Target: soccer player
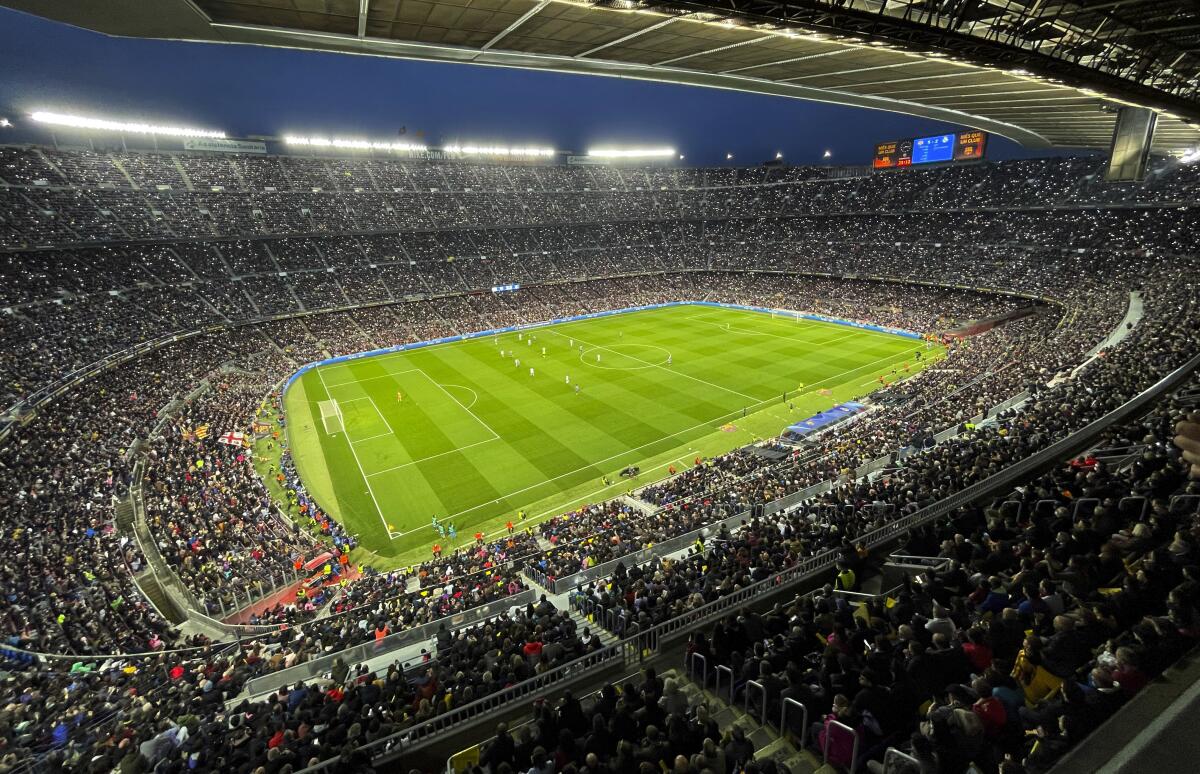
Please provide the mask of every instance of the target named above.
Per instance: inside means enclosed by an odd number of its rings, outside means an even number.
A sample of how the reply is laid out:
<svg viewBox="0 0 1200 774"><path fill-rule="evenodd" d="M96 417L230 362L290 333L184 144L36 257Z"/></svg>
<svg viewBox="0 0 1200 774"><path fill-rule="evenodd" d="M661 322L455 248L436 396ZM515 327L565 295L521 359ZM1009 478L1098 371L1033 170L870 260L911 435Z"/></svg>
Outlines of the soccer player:
<svg viewBox="0 0 1200 774"><path fill-rule="evenodd" d="M596 355L596 361L597 363L601 362L601 355L602 354L598 353Z"/></svg>
<svg viewBox="0 0 1200 774"><path fill-rule="evenodd" d="M398 403L402 403L403 399L403 395L402 391L397 391L396 395L396 399Z"/></svg>
<svg viewBox="0 0 1200 774"><path fill-rule="evenodd" d="M449 535L451 540L454 541L457 539L457 532L456 528L452 522L449 527Z"/></svg>
<svg viewBox="0 0 1200 774"><path fill-rule="evenodd" d="M435 514L432 517L432 527L437 531L439 527L439 522Z"/></svg>
<svg viewBox="0 0 1200 774"><path fill-rule="evenodd" d="M546 347L543 346L541 349L541 354L543 358L546 357L547 352Z"/></svg>
<svg viewBox="0 0 1200 774"><path fill-rule="evenodd" d="M672 365L673 359L671 354L669 354L668 357L666 364L669 366Z"/></svg>
<svg viewBox="0 0 1200 774"><path fill-rule="evenodd" d="M514 531L514 525L510 518L506 523L506 528L509 535L513 535Z"/></svg>
<svg viewBox="0 0 1200 774"><path fill-rule="evenodd" d="M530 367L529 372L530 377L534 377L535 373L534 367Z"/></svg>
<svg viewBox="0 0 1200 774"><path fill-rule="evenodd" d="M578 396L580 392L580 387L577 383L574 387L575 394Z"/></svg>
<svg viewBox="0 0 1200 774"><path fill-rule="evenodd" d="M515 360L515 367L519 368L521 364L521 362L519 358Z"/></svg>
<svg viewBox="0 0 1200 774"><path fill-rule="evenodd" d="M574 348L574 344L573 339L569 339L569 346L570 348Z"/></svg>

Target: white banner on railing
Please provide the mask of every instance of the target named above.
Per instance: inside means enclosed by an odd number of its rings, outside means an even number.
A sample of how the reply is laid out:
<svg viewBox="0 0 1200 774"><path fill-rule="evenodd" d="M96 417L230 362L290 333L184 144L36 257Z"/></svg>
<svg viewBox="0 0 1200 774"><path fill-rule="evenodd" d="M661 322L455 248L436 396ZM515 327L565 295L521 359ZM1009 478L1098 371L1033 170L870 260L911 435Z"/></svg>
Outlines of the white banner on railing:
<svg viewBox="0 0 1200 774"><path fill-rule="evenodd" d="M190 151L204 151L230 153L246 153L265 154L267 150L265 142L257 141L211 138L189 138L184 141L184 149Z"/></svg>

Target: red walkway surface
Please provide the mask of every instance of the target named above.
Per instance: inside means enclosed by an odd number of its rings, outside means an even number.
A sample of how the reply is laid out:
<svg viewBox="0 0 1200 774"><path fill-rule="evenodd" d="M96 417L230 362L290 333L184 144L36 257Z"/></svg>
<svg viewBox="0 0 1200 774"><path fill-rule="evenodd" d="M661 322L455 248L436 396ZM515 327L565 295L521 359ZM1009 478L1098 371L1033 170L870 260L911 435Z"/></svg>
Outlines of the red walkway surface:
<svg viewBox="0 0 1200 774"><path fill-rule="evenodd" d="M319 576L321 568L326 562L336 562L335 556L330 553L324 553L305 564L305 569L309 574L306 578L276 591L249 607L232 616L221 619L226 624L246 624L251 622L252 617L280 605L286 606L296 603L296 591L303 586L309 586ZM362 576L355 565L349 565L342 577L351 582ZM335 580L329 585L336 586L339 580Z"/></svg>

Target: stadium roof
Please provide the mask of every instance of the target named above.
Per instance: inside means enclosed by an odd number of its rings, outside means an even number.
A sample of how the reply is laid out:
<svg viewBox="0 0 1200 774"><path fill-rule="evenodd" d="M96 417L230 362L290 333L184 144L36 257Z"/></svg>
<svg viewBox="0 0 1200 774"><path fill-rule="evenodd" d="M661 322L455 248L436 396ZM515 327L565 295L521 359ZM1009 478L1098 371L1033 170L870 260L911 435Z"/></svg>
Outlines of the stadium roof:
<svg viewBox="0 0 1200 774"><path fill-rule="evenodd" d="M1200 144L1200 6L1189 0L739 0L654 3L625 0L155 0L152 11L141 0L0 0L0 4L113 35L268 45L634 78L731 89L890 110L985 129L1030 146L1109 147L1116 111L1124 103L1160 110L1154 150L1178 152Z"/></svg>

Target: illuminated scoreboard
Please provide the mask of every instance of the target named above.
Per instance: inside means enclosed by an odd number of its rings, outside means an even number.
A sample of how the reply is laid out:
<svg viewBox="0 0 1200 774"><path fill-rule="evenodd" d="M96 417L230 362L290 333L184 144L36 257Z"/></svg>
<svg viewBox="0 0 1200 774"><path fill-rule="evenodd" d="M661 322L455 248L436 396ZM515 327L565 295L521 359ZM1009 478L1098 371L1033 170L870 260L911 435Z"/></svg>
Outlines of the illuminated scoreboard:
<svg viewBox="0 0 1200 774"><path fill-rule="evenodd" d="M974 160L983 158L987 136L985 132L974 130L911 139L884 142L876 145L873 168L882 169L927 164Z"/></svg>
<svg viewBox="0 0 1200 774"><path fill-rule="evenodd" d="M985 151L987 135L982 131L971 131L961 132L956 135L953 157L955 161L981 159Z"/></svg>

